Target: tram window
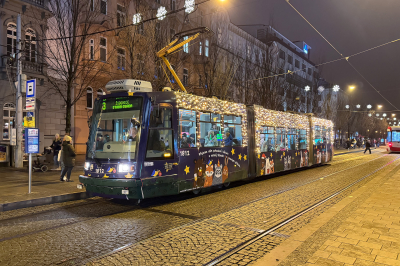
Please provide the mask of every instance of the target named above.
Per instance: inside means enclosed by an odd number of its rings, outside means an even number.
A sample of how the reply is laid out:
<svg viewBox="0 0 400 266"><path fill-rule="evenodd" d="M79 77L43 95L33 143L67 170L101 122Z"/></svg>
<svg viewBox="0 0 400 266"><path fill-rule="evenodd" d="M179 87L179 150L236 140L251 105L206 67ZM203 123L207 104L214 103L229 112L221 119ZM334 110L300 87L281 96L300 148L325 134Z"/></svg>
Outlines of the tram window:
<svg viewBox="0 0 400 266"><path fill-rule="evenodd" d="M297 135L296 129L288 129L287 138L288 144L287 142L288 150L296 150L296 145L297 141L296 140L298 136Z"/></svg>
<svg viewBox="0 0 400 266"><path fill-rule="evenodd" d="M287 149L287 145L286 130L283 128L276 128L276 151L285 151Z"/></svg>
<svg viewBox="0 0 400 266"><path fill-rule="evenodd" d="M260 148L261 152L270 152L275 151L275 131L274 127L263 127L261 128L260 137Z"/></svg>
<svg viewBox="0 0 400 266"><path fill-rule="evenodd" d="M395 142L399 142L400 140L400 131L392 131L392 137L391 141Z"/></svg>
<svg viewBox="0 0 400 266"><path fill-rule="evenodd" d="M322 133L321 135L322 139L322 143L326 144L329 143L328 139L329 137L327 133L328 133L328 129L326 127L322 127Z"/></svg>
<svg viewBox="0 0 400 266"><path fill-rule="evenodd" d="M155 106L153 106L152 109L150 117L150 128L171 128L172 126L172 109L170 108Z"/></svg>
<svg viewBox="0 0 400 266"><path fill-rule="evenodd" d="M298 149L302 150L303 149L307 149L307 131L303 129L297 130L298 132Z"/></svg>
<svg viewBox="0 0 400 266"><path fill-rule="evenodd" d="M320 126L315 126L314 129L314 133L315 137L314 141L314 145L317 145L322 144L321 128Z"/></svg>
<svg viewBox="0 0 400 266"><path fill-rule="evenodd" d="M153 106L150 118L150 127L147 146L146 158L158 158L162 159L169 158L173 158L174 155L173 142L172 117L172 109L168 107L163 107L161 103L160 106Z"/></svg>
<svg viewBox="0 0 400 266"><path fill-rule="evenodd" d="M221 119L221 115L220 114L216 114L204 113L200 112L200 121L199 125L200 137L200 146L203 147L220 147L223 140L220 123Z"/></svg>
<svg viewBox="0 0 400 266"><path fill-rule="evenodd" d="M180 109L179 112L179 134L180 140L179 147L182 148L196 147L196 112L191 110L186 110Z"/></svg>
<svg viewBox="0 0 400 266"><path fill-rule="evenodd" d="M224 145L227 146L240 146L242 143L242 132L241 117L228 115L224 115L224 127L223 131Z"/></svg>
<svg viewBox="0 0 400 266"><path fill-rule="evenodd" d="M173 158L173 130L165 129L150 129L149 132L149 137L148 141L147 148L146 158Z"/></svg>

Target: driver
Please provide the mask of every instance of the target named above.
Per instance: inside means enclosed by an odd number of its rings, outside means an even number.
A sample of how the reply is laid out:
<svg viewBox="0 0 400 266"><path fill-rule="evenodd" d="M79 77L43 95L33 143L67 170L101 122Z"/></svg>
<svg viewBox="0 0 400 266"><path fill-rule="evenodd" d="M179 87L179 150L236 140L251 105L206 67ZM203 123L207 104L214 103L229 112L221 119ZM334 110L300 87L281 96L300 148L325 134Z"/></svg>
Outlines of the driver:
<svg viewBox="0 0 400 266"><path fill-rule="evenodd" d="M129 134L128 141L137 141L137 129L135 127L131 127L129 131Z"/></svg>

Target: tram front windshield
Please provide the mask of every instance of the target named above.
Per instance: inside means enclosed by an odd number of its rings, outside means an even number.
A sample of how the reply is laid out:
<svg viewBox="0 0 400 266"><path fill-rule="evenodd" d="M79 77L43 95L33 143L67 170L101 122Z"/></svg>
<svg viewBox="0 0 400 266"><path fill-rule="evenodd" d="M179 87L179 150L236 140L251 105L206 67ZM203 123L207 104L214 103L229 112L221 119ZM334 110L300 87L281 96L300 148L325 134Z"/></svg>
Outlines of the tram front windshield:
<svg viewBox="0 0 400 266"><path fill-rule="evenodd" d="M140 130L142 99L141 97L119 97L115 98L107 98L97 102L93 115L88 145L88 157L100 159L135 159L140 136Z"/></svg>
<svg viewBox="0 0 400 266"><path fill-rule="evenodd" d="M389 141L396 142L400 142L400 131L392 131L392 132L391 140Z"/></svg>

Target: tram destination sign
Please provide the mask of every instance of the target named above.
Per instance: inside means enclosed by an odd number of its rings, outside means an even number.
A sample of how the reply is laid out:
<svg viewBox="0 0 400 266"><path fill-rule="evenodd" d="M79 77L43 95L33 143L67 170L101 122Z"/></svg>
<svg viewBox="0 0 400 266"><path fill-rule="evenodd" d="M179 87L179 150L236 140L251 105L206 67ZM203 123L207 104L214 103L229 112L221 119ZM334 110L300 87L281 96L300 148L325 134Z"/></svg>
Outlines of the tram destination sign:
<svg viewBox="0 0 400 266"><path fill-rule="evenodd" d="M102 111L105 112L125 111L130 110L140 110L141 108L142 98L140 97L117 97L115 98L107 98L102 100Z"/></svg>

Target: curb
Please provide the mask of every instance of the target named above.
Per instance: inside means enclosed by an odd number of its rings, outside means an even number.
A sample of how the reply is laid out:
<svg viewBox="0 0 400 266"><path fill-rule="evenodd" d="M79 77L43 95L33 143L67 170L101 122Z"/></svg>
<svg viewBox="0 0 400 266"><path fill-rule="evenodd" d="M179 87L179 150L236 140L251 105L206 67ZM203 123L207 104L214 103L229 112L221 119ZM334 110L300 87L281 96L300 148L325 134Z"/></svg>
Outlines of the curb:
<svg viewBox="0 0 400 266"><path fill-rule="evenodd" d="M33 207L44 205L64 202L68 201L79 200L89 198L93 196L89 195L85 192L78 192L76 193L66 194L41 198L23 201L13 202L8 203L0 204L0 212L8 211L13 210L24 208Z"/></svg>

